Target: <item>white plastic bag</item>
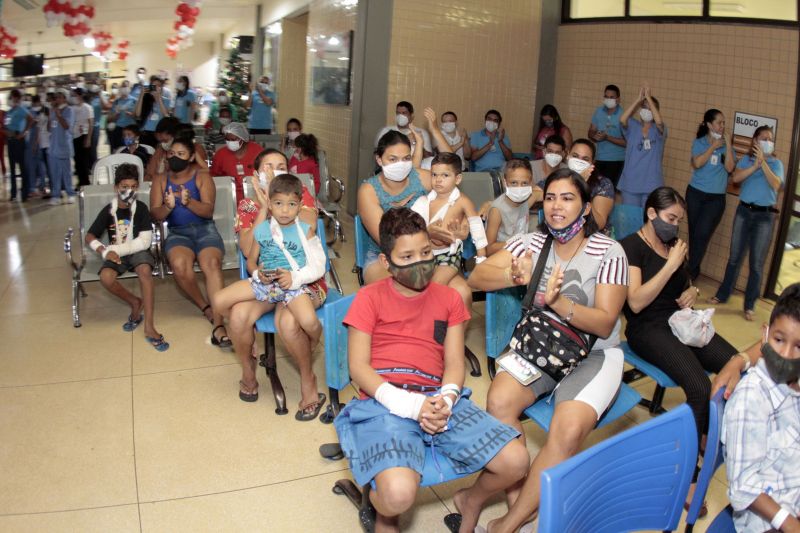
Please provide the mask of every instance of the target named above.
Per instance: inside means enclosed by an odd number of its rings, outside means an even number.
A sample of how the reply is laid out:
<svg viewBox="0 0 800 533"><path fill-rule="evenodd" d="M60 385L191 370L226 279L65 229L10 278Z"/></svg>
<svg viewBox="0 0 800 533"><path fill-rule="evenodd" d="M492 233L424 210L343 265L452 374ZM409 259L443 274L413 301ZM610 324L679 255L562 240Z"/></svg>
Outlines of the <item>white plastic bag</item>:
<svg viewBox="0 0 800 533"><path fill-rule="evenodd" d="M668 322L673 333L683 344L695 347L702 347L708 344L715 333L715 330L711 319L716 309L712 308L701 310L694 310L689 308L685 308L675 312L670 317Z"/></svg>

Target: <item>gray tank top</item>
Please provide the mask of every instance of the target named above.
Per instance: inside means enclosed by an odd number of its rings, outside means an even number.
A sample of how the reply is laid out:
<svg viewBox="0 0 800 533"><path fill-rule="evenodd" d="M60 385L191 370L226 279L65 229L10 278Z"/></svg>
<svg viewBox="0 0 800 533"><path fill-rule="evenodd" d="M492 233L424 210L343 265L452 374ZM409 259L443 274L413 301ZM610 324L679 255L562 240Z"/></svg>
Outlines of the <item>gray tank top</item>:
<svg viewBox="0 0 800 533"><path fill-rule="evenodd" d="M529 211L527 202L523 202L520 206L514 207L507 202L505 193L497 198L492 202L491 206L498 209L501 215L501 223L498 232L497 240L500 242L508 241L512 236L522 233L528 233Z"/></svg>

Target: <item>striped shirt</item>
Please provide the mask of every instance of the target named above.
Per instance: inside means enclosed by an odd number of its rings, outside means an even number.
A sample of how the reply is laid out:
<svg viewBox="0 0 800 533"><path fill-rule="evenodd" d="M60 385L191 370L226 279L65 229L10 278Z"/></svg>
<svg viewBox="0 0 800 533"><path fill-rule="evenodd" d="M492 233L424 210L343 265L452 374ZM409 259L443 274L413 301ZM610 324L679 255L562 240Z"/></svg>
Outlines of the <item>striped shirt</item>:
<svg viewBox="0 0 800 533"><path fill-rule="evenodd" d="M725 460L729 484L728 495L734 511L733 516L737 531L766 531L771 529L771 524L747 508L761 493L765 493L795 516L800 515L800 393L783 384L778 385L769 377L764 361L759 361L738 384L726 405L721 440L725 447Z"/></svg>
<svg viewBox="0 0 800 533"><path fill-rule="evenodd" d="M560 264L564 274L561 290L562 295L580 305L591 307L595 306L596 285L628 285L628 262L624 251L618 242L600 233L595 233L589 237L587 244L579 254L570 259L555 257L555 246L552 246L541 278L538 285L535 300L536 304L542 306L547 282L556 263ZM545 233L533 232L512 237L504 248L517 258L529 250L532 254L532 267L534 269L546 238ZM617 346L619 342L620 322L619 318L612 332L606 339L598 339L594 346L595 350ZM557 314L549 313L556 319L561 321Z"/></svg>

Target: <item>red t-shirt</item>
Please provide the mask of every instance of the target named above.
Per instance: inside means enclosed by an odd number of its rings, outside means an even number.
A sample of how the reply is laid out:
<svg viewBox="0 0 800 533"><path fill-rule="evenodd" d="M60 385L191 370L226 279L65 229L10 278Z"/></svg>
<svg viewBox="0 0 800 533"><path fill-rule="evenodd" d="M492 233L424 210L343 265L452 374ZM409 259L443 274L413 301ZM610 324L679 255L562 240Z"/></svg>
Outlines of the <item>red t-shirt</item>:
<svg viewBox="0 0 800 533"><path fill-rule="evenodd" d="M254 142L247 142L246 151L241 159L237 158L236 154L225 146L219 149L214 155L212 165L210 171L212 176L232 176L235 180L236 197L237 203L244 198L243 185L243 180L245 176L252 176L254 172L254 163L256 158L263 149L260 145Z"/></svg>
<svg viewBox="0 0 800 533"><path fill-rule="evenodd" d="M297 159L297 157L293 155L289 161L288 166L290 172L294 174L311 174L313 178L315 193L318 194L320 189L320 180L318 163L312 158L307 158L301 161Z"/></svg>
<svg viewBox="0 0 800 533"><path fill-rule="evenodd" d="M392 278L386 278L361 288L358 292L343 323L371 335L371 365L387 381L396 383L435 386L440 386L444 368L444 342L448 327L460 324L468 320L470 316L456 290L433 282L421 294L410 297L400 294L394 286Z"/></svg>

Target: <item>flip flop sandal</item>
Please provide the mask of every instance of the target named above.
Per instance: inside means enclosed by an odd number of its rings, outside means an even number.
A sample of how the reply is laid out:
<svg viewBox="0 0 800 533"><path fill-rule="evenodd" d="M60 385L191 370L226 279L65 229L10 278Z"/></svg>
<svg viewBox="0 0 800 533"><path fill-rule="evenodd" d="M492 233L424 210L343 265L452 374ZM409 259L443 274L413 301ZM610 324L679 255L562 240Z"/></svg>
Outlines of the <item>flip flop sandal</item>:
<svg viewBox="0 0 800 533"><path fill-rule="evenodd" d="M258 400L258 384L256 381L256 387L254 392L247 392L241 389L247 386L245 384L241 379L239 382L240 384L239 399L245 402L254 402Z"/></svg>
<svg viewBox="0 0 800 533"><path fill-rule="evenodd" d="M708 511L707 502L706 500L703 500L702 504L698 513L698 519L702 519L708 515ZM688 512L690 507L690 503L689 502L685 502L683 508Z"/></svg>
<svg viewBox="0 0 800 533"><path fill-rule="evenodd" d="M212 344L221 348L229 348L232 346L232 342L228 336L224 335L219 338L215 337L215 332L219 329L225 327L222 325L217 326L212 330L211 339Z"/></svg>
<svg viewBox="0 0 800 533"><path fill-rule="evenodd" d="M459 513L451 513L446 515L443 520L446 527L453 533L458 533L461 526L462 520L462 515Z"/></svg>
<svg viewBox="0 0 800 533"><path fill-rule="evenodd" d="M162 352L168 350L170 346L168 342L166 342L163 335L162 335L157 338L155 337L145 337L146 341L152 345L157 351Z"/></svg>
<svg viewBox="0 0 800 533"><path fill-rule="evenodd" d="M318 393L318 400L305 406L300 406L300 408L295 415L295 419L299 421L307 421L314 420L319 414L326 401L326 395L323 393Z"/></svg>
<svg viewBox="0 0 800 533"><path fill-rule="evenodd" d="M207 305L201 309L201 313L202 313L204 317L206 317L209 323L213 324L213 317L212 319L208 319L209 318L205 316L206 309L207 310L211 308L211 304Z"/></svg>
<svg viewBox="0 0 800 533"><path fill-rule="evenodd" d="M143 320L143 316L141 313L137 319L133 319L132 315L129 315L128 319L122 326L123 331L127 332L131 332L135 330L140 324Z"/></svg>

